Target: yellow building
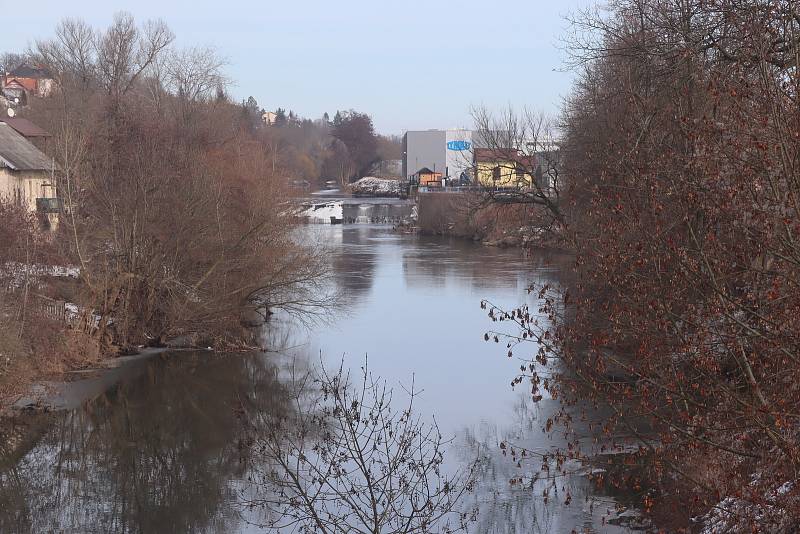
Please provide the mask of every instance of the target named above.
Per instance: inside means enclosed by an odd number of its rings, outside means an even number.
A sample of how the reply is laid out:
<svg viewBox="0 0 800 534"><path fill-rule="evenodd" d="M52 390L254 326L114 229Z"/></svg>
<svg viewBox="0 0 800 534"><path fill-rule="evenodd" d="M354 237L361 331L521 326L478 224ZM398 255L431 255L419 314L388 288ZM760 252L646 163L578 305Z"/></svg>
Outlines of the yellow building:
<svg viewBox="0 0 800 534"><path fill-rule="evenodd" d="M513 149L498 149L476 148L474 152L474 164L477 180L480 185L490 188L510 188L531 187L532 181L531 170L535 168L535 161L533 157L524 155Z"/></svg>
<svg viewBox="0 0 800 534"><path fill-rule="evenodd" d="M57 226L60 203L56 195L56 189L52 177L55 167L53 161L28 140L4 122L0 122L0 200L17 204L32 212L38 212L41 216L43 225L52 229Z"/></svg>

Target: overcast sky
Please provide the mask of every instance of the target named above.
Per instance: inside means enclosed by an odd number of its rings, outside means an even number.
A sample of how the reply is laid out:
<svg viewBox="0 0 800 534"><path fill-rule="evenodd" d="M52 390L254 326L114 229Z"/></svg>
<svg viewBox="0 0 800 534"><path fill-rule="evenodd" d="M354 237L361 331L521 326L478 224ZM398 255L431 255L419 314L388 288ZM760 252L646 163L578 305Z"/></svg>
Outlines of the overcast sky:
<svg viewBox="0 0 800 534"><path fill-rule="evenodd" d="M27 3L16 0L0 0L0 51L21 51L36 39L49 36L62 17L80 17L97 27L106 27L117 10L130 11L140 22L150 18L163 18L177 35L177 45L213 45L229 62L226 72L234 82L231 92L238 100L253 95L264 109L290 108L303 117L318 118L325 112L352 108L372 114L378 132L397 135L408 129L471 127L470 108L483 105L493 109L526 107L555 114L571 85L572 73L563 71L564 56L559 39L568 27L562 17L593 0L397 0L284 0L278 1L260 0L39 0Z"/></svg>

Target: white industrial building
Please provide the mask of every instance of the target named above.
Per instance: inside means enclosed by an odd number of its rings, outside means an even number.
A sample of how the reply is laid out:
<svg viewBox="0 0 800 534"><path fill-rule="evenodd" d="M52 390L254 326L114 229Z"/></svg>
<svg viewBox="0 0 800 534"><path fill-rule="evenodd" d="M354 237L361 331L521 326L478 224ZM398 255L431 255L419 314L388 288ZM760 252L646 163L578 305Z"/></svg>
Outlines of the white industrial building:
<svg viewBox="0 0 800 534"><path fill-rule="evenodd" d="M458 179L464 177L469 177L473 162L473 148L483 146L478 133L470 130L460 129L436 130L408 131L403 137L403 175L406 180L414 181L414 176L422 169L427 169L441 174L443 179Z"/></svg>

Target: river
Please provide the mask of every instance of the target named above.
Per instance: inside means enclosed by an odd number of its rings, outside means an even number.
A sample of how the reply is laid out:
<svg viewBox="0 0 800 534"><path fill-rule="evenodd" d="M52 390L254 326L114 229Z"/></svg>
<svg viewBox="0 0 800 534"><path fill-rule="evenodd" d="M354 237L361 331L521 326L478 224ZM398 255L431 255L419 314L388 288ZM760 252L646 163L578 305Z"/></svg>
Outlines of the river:
<svg viewBox="0 0 800 534"><path fill-rule="evenodd" d="M527 295L528 284L557 283L569 259L554 253L488 248L461 240L396 234L389 226L370 225L307 226L308 235L328 247L334 286L341 295L341 304L326 320L307 325L289 318L276 317L263 333L270 353L219 355L208 352L172 352L130 362L114 387L74 407L51 414L15 457L3 457L0 463L0 532L256 532L254 511L241 508L238 496L247 483L251 461L235 411L242 395L267 411L281 405L289 366L338 365L356 369L368 359L370 370L400 390L413 382L421 392L415 407L424 418L435 418L444 434L455 437L447 460L453 464L483 455L477 487L464 504L478 506L479 514L470 531L480 533L577 532L625 532L605 521L626 497L595 486L579 475L561 478L546 499L542 494L546 483L511 485L509 479L537 472L535 461L519 467L497 447L503 439L544 453L563 443L558 436L543 433L544 420L557 408L552 400L532 404L527 387L509 387L521 362L506 356L505 345L484 342L483 333L494 326L479 305L484 297L499 305L514 306L527 301L535 311L535 295Z"/></svg>

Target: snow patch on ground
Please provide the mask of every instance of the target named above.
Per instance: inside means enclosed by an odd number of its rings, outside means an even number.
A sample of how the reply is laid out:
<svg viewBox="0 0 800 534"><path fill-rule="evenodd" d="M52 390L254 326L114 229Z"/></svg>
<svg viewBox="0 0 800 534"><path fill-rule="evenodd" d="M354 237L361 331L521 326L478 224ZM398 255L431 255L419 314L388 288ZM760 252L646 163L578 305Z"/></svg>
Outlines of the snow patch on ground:
<svg viewBox="0 0 800 534"><path fill-rule="evenodd" d="M80 273L80 268L76 266L53 265L37 264L25 264L17 262L7 262L2 268L3 271L17 275L41 276L60 277L78 278Z"/></svg>
<svg viewBox="0 0 800 534"><path fill-rule="evenodd" d="M400 180L384 179L373 177L365 177L347 186L353 194L360 195L382 196L389 197L396 197L400 196Z"/></svg>
<svg viewBox="0 0 800 534"><path fill-rule="evenodd" d="M48 277L59 278L79 278L81 268L74 266L35 264L26 264L18 262L7 262L0 266L0 278L8 279L8 286L11 288L18 288L24 285L27 281L33 283L42 278Z"/></svg>
<svg viewBox="0 0 800 534"><path fill-rule="evenodd" d="M82 309L77 304L70 302L65 302L65 310L66 320L71 321L77 319Z"/></svg>
<svg viewBox="0 0 800 534"><path fill-rule="evenodd" d="M788 481L771 491L764 494L764 503L756 503L729 496L720 501L705 515L694 520L702 525L701 534L751 533L754 525L761 531L777 534L787 534L796 532L794 523L786 510L776 505L779 498L783 497L794 489L794 482Z"/></svg>

